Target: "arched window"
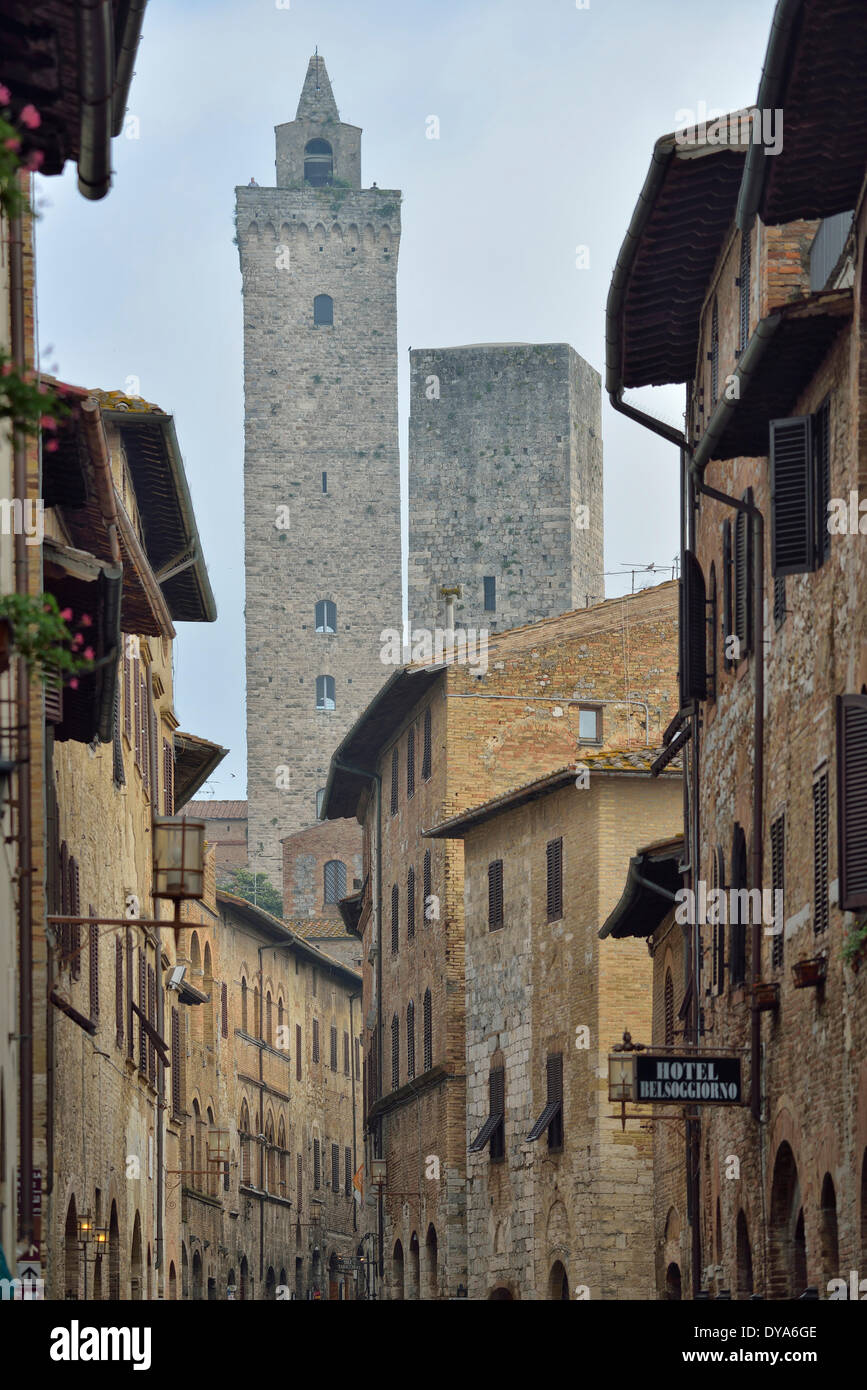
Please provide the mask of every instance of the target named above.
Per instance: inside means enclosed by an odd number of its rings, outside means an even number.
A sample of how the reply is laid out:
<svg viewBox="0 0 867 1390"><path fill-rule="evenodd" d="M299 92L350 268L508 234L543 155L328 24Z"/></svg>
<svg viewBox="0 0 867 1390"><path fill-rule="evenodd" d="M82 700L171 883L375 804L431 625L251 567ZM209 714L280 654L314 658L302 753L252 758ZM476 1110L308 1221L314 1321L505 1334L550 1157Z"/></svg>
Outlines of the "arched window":
<svg viewBox="0 0 867 1390"><path fill-rule="evenodd" d="M398 1089L400 1082L400 1054L399 1031L399 1022L397 1014L393 1014L391 1029L391 1050L392 1090Z"/></svg>
<svg viewBox="0 0 867 1390"><path fill-rule="evenodd" d="M314 326L329 326L333 325L333 300L330 295L320 294L314 297L313 310L314 308Z"/></svg>
<svg viewBox="0 0 867 1390"><path fill-rule="evenodd" d="M406 1017L407 1072L408 1079L413 1079L415 1075L415 1035L414 1012L414 1002L410 1001L407 1006Z"/></svg>
<svg viewBox="0 0 867 1390"><path fill-rule="evenodd" d="M247 984L246 979L242 977L241 984L241 1027L243 1032L248 1032L248 1015Z"/></svg>
<svg viewBox="0 0 867 1390"><path fill-rule="evenodd" d="M333 677L329 675L321 675L316 677L316 708L322 710L332 710L336 709L335 698L335 682Z"/></svg>
<svg viewBox="0 0 867 1390"><path fill-rule="evenodd" d="M415 934L415 872L414 867L410 866L408 870L407 879L407 939L412 940Z"/></svg>
<svg viewBox="0 0 867 1390"><path fill-rule="evenodd" d="M715 297L712 310L710 357L711 371L711 410L716 404L718 396L719 372L719 324L718 305Z"/></svg>
<svg viewBox="0 0 867 1390"><path fill-rule="evenodd" d="M249 1113L246 1100L243 1100L241 1109L239 1125L240 1155L240 1179L241 1183L249 1186L251 1182L251 1146Z"/></svg>
<svg viewBox="0 0 867 1390"><path fill-rule="evenodd" d="M429 1071L432 1066L432 998L430 988L425 991L423 1006L423 1035L424 1057L424 1070Z"/></svg>
<svg viewBox="0 0 867 1390"><path fill-rule="evenodd" d="M207 1169L207 1191L209 1196L216 1198L219 1173L219 1168L216 1158L219 1151L219 1143L215 1128L215 1120L212 1108L208 1105L206 1115L208 1130L206 1137L206 1153L207 1161L204 1165Z"/></svg>
<svg viewBox="0 0 867 1390"><path fill-rule="evenodd" d="M391 950L394 955L399 951L399 888L397 884L392 885L391 906Z"/></svg>
<svg viewBox="0 0 867 1390"><path fill-rule="evenodd" d="M273 1021L272 1012L272 998L270 990L266 994L265 1026L264 1039L269 1045L273 1045L273 1036L272 1025Z"/></svg>
<svg viewBox="0 0 867 1390"><path fill-rule="evenodd" d="M329 860L324 867L324 903L329 904L336 904L346 895L346 865L340 860Z"/></svg>
<svg viewBox="0 0 867 1390"><path fill-rule="evenodd" d="M285 1122L281 1115L279 1123L277 1140L278 1152L278 1184L279 1194L284 1197L288 1196L286 1139Z"/></svg>
<svg viewBox="0 0 867 1390"><path fill-rule="evenodd" d="M319 600L315 606L315 629L317 633L337 633L337 610L336 603L330 600Z"/></svg>
<svg viewBox="0 0 867 1390"><path fill-rule="evenodd" d="M309 141L305 147L304 174L305 182L315 187L323 187L331 184L333 180L333 155L332 146L320 137Z"/></svg>
<svg viewBox="0 0 867 1390"><path fill-rule="evenodd" d="M270 1192L275 1192L277 1183L277 1157L275 1147L275 1140L273 1116L269 1114L266 1120L265 1134L266 1150L266 1189Z"/></svg>
<svg viewBox="0 0 867 1390"><path fill-rule="evenodd" d="M432 718L430 705L424 712L423 736L422 774L423 780L427 780L431 777L432 754Z"/></svg>
<svg viewBox="0 0 867 1390"><path fill-rule="evenodd" d="M326 787L317 789L316 796L316 818L321 820L322 809L323 809Z"/></svg>
<svg viewBox="0 0 867 1390"><path fill-rule="evenodd" d="M203 990L209 997L207 1002L199 1006L203 1013L203 1040L206 1045L212 1047L214 1043L214 1003L212 958L210 944L206 942L204 954L204 969Z"/></svg>

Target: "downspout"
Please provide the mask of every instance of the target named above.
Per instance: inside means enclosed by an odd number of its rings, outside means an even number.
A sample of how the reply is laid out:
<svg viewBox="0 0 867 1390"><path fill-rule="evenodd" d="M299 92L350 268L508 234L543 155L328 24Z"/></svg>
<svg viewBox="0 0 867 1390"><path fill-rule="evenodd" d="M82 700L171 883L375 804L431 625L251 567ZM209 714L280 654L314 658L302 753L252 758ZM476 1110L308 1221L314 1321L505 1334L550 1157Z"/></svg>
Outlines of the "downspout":
<svg viewBox="0 0 867 1390"><path fill-rule="evenodd" d="M349 998L350 1024L350 1058L351 1080L352 1134L353 1178L357 1170L356 1091L355 1040L353 1014L353 1001L360 996L355 993L350 993ZM357 1203L355 1199L354 1181L351 1192L353 1212L353 1232L357 1231L358 1227L357 1218Z"/></svg>
<svg viewBox="0 0 867 1390"><path fill-rule="evenodd" d="M154 1264L155 1270L163 1266L163 1172L164 1150L165 1076L165 1067L157 1052L157 1101L155 1121L157 1144L156 1199L155 1219L156 1223ZM156 815L158 754L157 721L154 710L153 666L148 662L147 672L148 709L150 713L149 724L149 737L151 757L151 776L152 812ZM162 946L158 940L157 947L156 993L157 1015L157 1024L160 1037L165 1037L164 993L162 985ZM113 547L117 545L116 528L113 534Z"/></svg>
<svg viewBox="0 0 867 1390"><path fill-rule="evenodd" d="M259 968L258 1044L259 1072L259 1150L260 1154L259 1169L259 1184L260 1194L265 1192L265 1152L263 1103L264 1099L263 1040L264 984L262 959L265 948L260 946L258 950ZM264 1278L264 1197L260 1195L259 1204L260 1219L259 1224L259 1273L260 1287Z"/></svg>
<svg viewBox="0 0 867 1390"><path fill-rule="evenodd" d="M18 726L18 887L19 995L18 1038L19 1050L20 1210L18 1228L19 1241L25 1250L33 1243L34 1225L33 1202L33 963L32 880L34 869L32 851L32 795L30 682L27 664L21 656L16 663L16 719ZM10 257L10 310L12 355L19 372L27 369L22 217L10 219L9 237ZM23 502L27 495L27 446L24 431L16 426L13 437L13 494ZM28 594L28 557L23 527L14 536L15 592Z"/></svg>
<svg viewBox="0 0 867 1390"><path fill-rule="evenodd" d="M78 43L81 62L79 83L81 100L80 135L80 151L78 161L78 187L83 196L91 200L99 200L107 194L111 185L111 139L114 59L112 38L113 20L111 0L78 0Z"/></svg>

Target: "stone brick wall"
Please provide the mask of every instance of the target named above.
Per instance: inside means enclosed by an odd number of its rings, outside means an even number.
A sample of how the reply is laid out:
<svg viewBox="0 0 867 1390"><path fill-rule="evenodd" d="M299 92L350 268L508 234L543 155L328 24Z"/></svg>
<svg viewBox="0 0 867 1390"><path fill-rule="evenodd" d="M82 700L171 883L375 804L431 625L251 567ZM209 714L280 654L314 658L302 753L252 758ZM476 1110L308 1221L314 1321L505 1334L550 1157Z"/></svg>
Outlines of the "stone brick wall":
<svg viewBox="0 0 867 1390"><path fill-rule="evenodd" d="M346 873L346 894L352 894L357 879L360 888L362 875L362 834L360 825L353 818L339 821L322 821L282 840L283 868L283 902L284 918L340 917L337 904L325 904L324 870L326 862L335 860L344 864Z"/></svg>
<svg viewBox="0 0 867 1390"><path fill-rule="evenodd" d="M455 622L462 626L499 631L599 601L604 593L602 550L603 532L601 394L599 375L567 344L484 344L457 348L413 350L410 355L409 492L409 617L413 628L445 627L446 612L440 586L463 586L455 606ZM484 611L484 576L495 578L496 610Z"/></svg>
<svg viewBox="0 0 867 1390"><path fill-rule="evenodd" d="M381 629L401 626L401 570L396 337L396 278L400 231L400 193L374 188L347 187L290 187L290 151L303 152L316 113L335 122L336 109L324 85L319 95L306 88L303 119L278 127L279 186L237 188L237 230L244 298L247 738L250 851L277 885L281 866L280 838L315 821L317 790L325 786L330 753L384 680L387 670L380 661ZM336 633L316 633L315 606L320 599L337 604ZM316 676L334 677L336 709L316 709ZM333 324L314 326L314 298L324 293L333 299ZM333 124L328 139L337 147L353 128Z"/></svg>

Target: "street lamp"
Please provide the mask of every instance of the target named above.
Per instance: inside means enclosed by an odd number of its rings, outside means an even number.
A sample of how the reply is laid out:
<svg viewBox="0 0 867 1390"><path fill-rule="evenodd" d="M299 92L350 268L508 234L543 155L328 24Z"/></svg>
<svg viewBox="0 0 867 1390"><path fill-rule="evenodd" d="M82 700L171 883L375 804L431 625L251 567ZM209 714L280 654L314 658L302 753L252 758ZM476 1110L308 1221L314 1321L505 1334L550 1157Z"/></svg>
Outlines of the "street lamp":
<svg viewBox="0 0 867 1390"><path fill-rule="evenodd" d="M181 899L201 899L204 891L204 850L205 822L192 820L182 817L153 817L153 897L174 900L178 915Z"/></svg>

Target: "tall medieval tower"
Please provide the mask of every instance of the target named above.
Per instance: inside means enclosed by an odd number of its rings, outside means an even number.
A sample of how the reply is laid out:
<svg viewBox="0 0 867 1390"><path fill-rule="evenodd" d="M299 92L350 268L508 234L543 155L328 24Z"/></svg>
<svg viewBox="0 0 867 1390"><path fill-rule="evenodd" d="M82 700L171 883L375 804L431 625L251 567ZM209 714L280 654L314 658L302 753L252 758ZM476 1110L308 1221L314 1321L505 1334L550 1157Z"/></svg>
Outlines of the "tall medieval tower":
<svg viewBox="0 0 867 1390"><path fill-rule="evenodd" d="M380 631L401 626L401 549L397 396L396 279L400 230L400 192L361 186L361 130L340 120L323 60L317 55L310 59L295 120L276 127L276 187L247 186L236 189L236 221L243 285L245 406L245 537L248 810L250 865L280 884L280 839L314 822L333 749L390 673L381 660Z"/></svg>

